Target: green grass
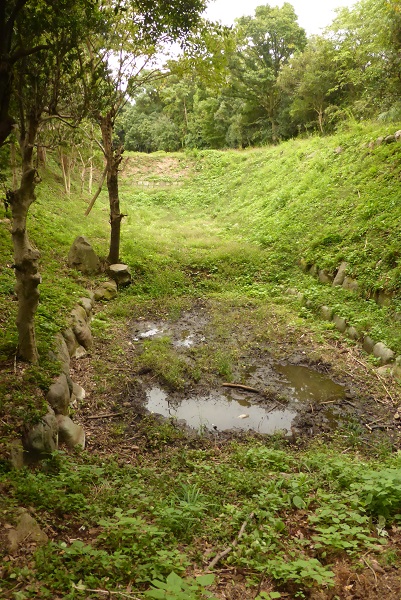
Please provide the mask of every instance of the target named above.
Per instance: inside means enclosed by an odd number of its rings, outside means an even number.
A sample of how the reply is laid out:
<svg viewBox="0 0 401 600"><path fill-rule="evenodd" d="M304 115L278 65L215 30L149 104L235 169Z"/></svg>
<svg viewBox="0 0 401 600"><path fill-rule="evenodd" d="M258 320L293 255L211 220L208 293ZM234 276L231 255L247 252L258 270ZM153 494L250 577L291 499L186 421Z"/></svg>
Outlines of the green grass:
<svg viewBox="0 0 401 600"><path fill-rule="evenodd" d="M208 302L210 343L194 347L189 364L175 351L168 337L143 343L142 353L129 355L131 373L147 368L168 387L178 391L199 381L235 380L243 357L266 348L279 360L296 338L306 345L310 335L322 344L339 336L331 324L316 318L319 305L328 304L362 331L401 353L401 335L393 313L400 310L400 189L401 144L385 145L368 152L366 142L388 132L372 124L350 128L332 137L289 141L277 147L229 152L206 151L172 155L128 155L138 172L121 178L121 201L123 213L121 259L130 266L134 282L111 303L98 309L92 324L93 332L109 349L109 358L121 367L124 350L113 335L132 318L176 319L196 302ZM350 569L364 569L362 557L373 556L383 565L400 566L396 541L400 525L400 456L387 445L369 447L369 459L362 454L361 431L350 422L330 440L318 440L308 448L294 446L277 436L260 442L251 438L216 447L208 439L189 440L182 430L149 417L139 422L135 433L141 446L130 464L110 455L55 455L35 469L9 472L7 460L1 460L0 492L5 499L2 519L14 522L16 506L32 506L40 525L51 525L54 539L23 565L4 555L0 595L18 600L34 597L95 598L97 588L140 597L198 600L219 592L211 579L196 579L214 556L232 543L245 522L244 537L218 565L242 572L254 599L260 580L270 583L259 598L307 597L312 589L324 590L332 585L337 562L347 561ZM20 435L25 424L37 421L45 410L44 394L58 367L47 358L56 332L63 328L75 301L103 277L87 277L67 267L67 253L76 235L86 235L102 258L107 254L109 230L107 197L103 191L89 217L82 217L89 200L75 181L70 198L63 193L58 166L50 162L29 217L29 235L41 253L41 300L37 318L37 334L41 360L36 368L14 363L16 345L14 282L9 224L0 222L0 357L2 380L0 385L1 449L8 440ZM324 285L299 270L299 259L333 271L343 259L350 264L349 272L360 281L361 295ZM93 377L99 394L113 388L107 363L93 356ZM376 288L396 293L392 306L382 309L369 298ZM178 175L180 184L164 188L136 186L136 180L173 180ZM110 438L124 440L127 424L116 422L110 429ZM283 291L294 286L310 301L309 307ZM167 159L166 173L154 172ZM274 347L276 337L283 345Z"/></svg>
<svg viewBox="0 0 401 600"><path fill-rule="evenodd" d="M238 544L220 563L246 570L250 585L262 573L281 588L300 593L314 587L322 589L333 584L333 566L338 558L371 554L384 561L383 549L389 544L388 527L400 525L400 456L388 456L379 460L355 459L337 453L336 449L317 444L308 451L292 449L283 441L256 442L252 440L232 443L218 452L212 448L187 448L178 441L175 427L164 425L164 430L150 422L146 424L148 438L153 437L151 448L164 450L156 459L154 453L141 454L134 465L117 464L111 457L106 460L86 455L73 459L56 455L35 472L16 471L2 475L0 481L8 489L7 515L12 515L13 505L35 506L35 516L43 524L50 522L62 532L61 538L37 551L27 567L15 567L9 558L3 564L2 590L24 586L25 598L36 597L49 598L62 594L64 598L95 598L86 589L124 590L128 584L141 597L152 581L164 581L172 571L181 577L183 588L190 565L197 565L198 574L213 557L236 538L242 524L246 522L245 532ZM205 589L200 584L193 597L200 598ZM206 547L211 551L206 561L202 555ZM297 535L297 527L302 527L303 537ZM81 528L73 533L76 522ZM177 592L173 599L181 598Z"/></svg>

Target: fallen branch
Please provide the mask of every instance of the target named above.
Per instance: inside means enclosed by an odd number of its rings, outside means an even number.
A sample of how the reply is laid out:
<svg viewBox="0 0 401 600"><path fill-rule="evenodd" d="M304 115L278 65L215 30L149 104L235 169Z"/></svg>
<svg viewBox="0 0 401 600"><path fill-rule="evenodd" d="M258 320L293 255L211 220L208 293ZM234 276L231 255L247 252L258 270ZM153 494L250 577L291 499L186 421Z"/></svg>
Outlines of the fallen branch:
<svg viewBox="0 0 401 600"><path fill-rule="evenodd" d="M228 383L223 383L222 386L225 387L233 388L238 389L242 389L242 390L254 393L260 393L260 391L255 388L240 384Z"/></svg>
<svg viewBox="0 0 401 600"><path fill-rule="evenodd" d="M208 570L213 569L219 561L227 555L237 546L239 541L243 535L245 531L246 526L250 520L254 517L254 512L252 512L243 523L237 537L231 545L223 551L215 556L208 566Z"/></svg>
<svg viewBox="0 0 401 600"><path fill-rule="evenodd" d="M87 417L85 418L94 420L95 419L99 419L113 417L121 416L124 414L121 412L117 413L106 413L104 414L87 416Z"/></svg>
<svg viewBox="0 0 401 600"><path fill-rule="evenodd" d="M109 597L112 595L119 595L124 598L128 598L132 600L139 600L139 598L129 593L124 593L120 591L113 591L101 589L92 589L88 588L81 584L76 585L72 581L72 586L74 590L89 592L93 593L104 594Z"/></svg>
<svg viewBox="0 0 401 600"><path fill-rule="evenodd" d="M88 216L93 207L95 202L99 195L102 190L102 189L107 172L107 164L103 172L99 186L95 194L90 202L86 211L85 212L85 216Z"/></svg>

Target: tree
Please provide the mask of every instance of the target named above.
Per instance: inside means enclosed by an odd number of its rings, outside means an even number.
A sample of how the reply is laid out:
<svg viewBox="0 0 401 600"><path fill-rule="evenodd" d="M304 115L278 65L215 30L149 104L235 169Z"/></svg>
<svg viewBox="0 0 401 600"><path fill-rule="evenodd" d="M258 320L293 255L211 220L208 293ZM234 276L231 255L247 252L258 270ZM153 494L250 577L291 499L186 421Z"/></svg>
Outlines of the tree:
<svg viewBox="0 0 401 600"><path fill-rule="evenodd" d="M164 0L133 0L115 6L111 4L103 9L104 18L107 25L102 36L94 36L90 41L89 52L92 58L93 75L98 73L99 64L103 65L103 79L99 80L96 89L98 102L94 104L93 115L100 127L102 139L102 147L106 163L105 171L109 198L111 235L107 261L111 264L119 262L121 227L121 222L124 216L121 212L118 185L118 173L124 149L121 143L114 135L116 120L126 103L129 96L134 95L137 90L163 76L156 63L156 59L163 50L166 44L179 40L183 41L191 29L199 21L200 13L205 7L205 0L178 0L178 2L168 2Z"/></svg>
<svg viewBox="0 0 401 600"><path fill-rule="evenodd" d="M275 142L279 139L278 122L278 116L281 98L281 93L277 83L279 73L295 52L303 49L306 43L306 33L298 24L296 15L292 6L287 2L281 7L260 6L256 8L254 17L243 17L237 20L236 25L238 40L238 48L230 64L232 94L261 107L265 113L271 125L271 139Z"/></svg>
<svg viewBox="0 0 401 600"><path fill-rule="evenodd" d="M335 48L331 40L315 36L310 39L304 51L295 55L283 68L278 79L278 87L290 97L290 115L295 121L298 127L314 125L317 121L319 131L323 134L327 109L337 101L339 95L335 56Z"/></svg>
<svg viewBox="0 0 401 600"><path fill-rule="evenodd" d="M19 188L8 191L8 199L12 212L12 236L14 251L14 266L16 277L16 290L18 301L17 325L18 333L18 353L21 358L34 363L39 360L35 335L34 318L39 300L39 292L38 287L41 281L38 269L39 252L28 239L27 219L29 208L35 200L35 188L40 180L39 174L34 165L34 156L38 133L43 124L53 118L60 118L60 110L67 105L69 99L63 94L64 90L71 90L77 80L72 64L77 64L77 40L82 36L84 24L86 28L89 22L88 5L84 0L77 0L74 3L59 1L55 10L50 9L44 1L34 5L26 2L17 3L16 8L25 7L17 12L13 21L13 35L20 49L24 48L25 40L30 40L32 51L21 52L17 72L9 81L10 88L5 95L9 95L8 110L16 115L12 122L18 122L18 133L22 172ZM74 10L74 19L69 14L67 10Z"/></svg>

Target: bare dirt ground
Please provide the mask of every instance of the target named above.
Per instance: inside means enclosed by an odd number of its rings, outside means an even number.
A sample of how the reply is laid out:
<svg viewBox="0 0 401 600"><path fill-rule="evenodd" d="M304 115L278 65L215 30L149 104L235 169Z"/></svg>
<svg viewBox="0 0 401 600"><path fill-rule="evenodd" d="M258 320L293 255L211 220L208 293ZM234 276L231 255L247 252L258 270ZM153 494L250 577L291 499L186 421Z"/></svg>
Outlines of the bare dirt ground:
<svg viewBox="0 0 401 600"><path fill-rule="evenodd" d="M172 416L184 427L184 422L177 408L200 398L207 404L208 397L218 404L220 399L232 404L239 403L246 418L235 420L235 426L221 424L213 429L214 421L205 413L203 434L210 432L221 441L253 429L249 424L254 406L280 417L280 411L294 413L291 422L278 420L275 429L293 437L340 433L362 440L367 447L380 439L398 448L400 444L401 424L398 413L399 385L383 375L365 359L362 351L336 338L317 343L311 333L299 331L291 325L272 322L264 330L255 319L256 308L232 307L229 317L216 323L217 304L199 300L173 320L159 308L138 314L124 330L116 329L111 339L97 339L93 354L95 361L90 357L74 361L72 377L88 392L85 403L77 408L76 419L81 420L88 432L88 445L100 449L104 439L110 452L115 446L107 431L120 421L125 424L125 433L117 437L115 445L121 447L124 438L135 438L136 423L149 411L158 412L152 405L151 390L161 390L167 397L155 406L168 405L173 409L164 417ZM192 368L200 361L204 367L197 383L189 378L180 390L171 390L160 375L140 361L145 342L168 336L175 354ZM233 357L230 376L219 373L215 364L205 361L205 354L219 355L223 349ZM121 351L117 360L110 350L117 340ZM192 434L200 429L198 424L192 424ZM264 430L254 426L257 435ZM102 413L111 415L101 418Z"/></svg>

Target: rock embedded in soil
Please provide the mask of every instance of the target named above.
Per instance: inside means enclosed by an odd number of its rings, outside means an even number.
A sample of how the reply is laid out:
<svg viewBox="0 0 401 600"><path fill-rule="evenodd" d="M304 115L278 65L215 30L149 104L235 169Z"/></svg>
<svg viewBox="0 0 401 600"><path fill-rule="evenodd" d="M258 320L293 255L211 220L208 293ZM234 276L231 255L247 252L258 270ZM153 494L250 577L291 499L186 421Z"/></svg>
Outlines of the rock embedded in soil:
<svg viewBox="0 0 401 600"><path fill-rule="evenodd" d="M75 423L67 416L63 415L57 415L57 420L59 431L59 441L65 443L69 448L73 448L79 446L83 449L85 448L85 434L84 430L82 426Z"/></svg>
<svg viewBox="0 0 401 600"><path fill-rule="evenodd" d="M69 406L71 393L69 383L66 374L62 372L57 378L54 383L50 387L46 397L48 402L54 411L58 414L68 414L68 410Z"/></svg>
<svg viewBox="0 0 401 600"><path fill-rule="evenodd" d="M78 236L74 241L68 255L68 265L79 270L84 273L89 274L95 274L100 272L100 261L93 249L87 238L83 236Z"/></svg>
<svg viewBox="0 0 401 600"><path fill-rule="evenodd" d="M393 351L380 342L379 342L374 345L373 350L373 354L375 357L380 359L382 364L385 365L389 363L394 361L395 355Z"/></svg>
<svg viewBox="0 0 401 600"><path fill-rule="evenodd" d="M72 329L75 336L80 345L84 347L87 351L92 346L93 342L92 334L89 326L87 322L87 315L86 311L83 307L78 305L71 311L72 325Z"/></svg>
<svg viewBox="0 0 401 600"><path fill-rule="evenodd" d="M345 332L347 328L347 324L346 319L343 318L337 315L334 315L333 319L336 329L342 333L344 333Z"/></svg>
<svg viewBox="0 0 401 600"><path fill-rule="evenodd" d="M329 321L331 321L333 317L333 309L327 306L323 305L320 309L320 313L323 319Z"/></svg>
<svg viewBox="0 0 401 600"><path fill-rule="evenodd" d="M372 354L374 346L377 343L368 336L364 336L363 341L363 348L367 353Z"/></svg>
<svg viewBox="0 0 401 600"><path fill-rule="evenodd" d="M69 327L64 330L62 334L67 346L68 351L71 358L74 357L77 348L78 348L79 344L74 334L74 333L70 327Z"/></svg>
<svg viewBox="0 0 401 600"><path fill-rule="evenodd" d="M333 281L333 286L342 286L346 275L346 270L348 266L348 263L343 261L340 265L338 270Z"/></svg>
<svg viewBox="0 0 401 600"><path fill-rule="evenodd" d="M96 289L94 293L95 298L97 301L102 300L111 300L117 297L117 284L113 281L105 282Z"/></svg>
<svg viewBox="0 0 401 600"><path fill-rule="evenodd" d="M107 272L110 277L116 282L117 286L122 287L130 285L132 280L131 274L127 265L123 264L113 264L108 267Z"/></svg>
<svg viewBox="0 0 401 600"><path fill-rule="evenodd" d="M15 527L9 529L7 536L7 543L8 551L12 554L16 552L21 544L25 545L33 542L37 546L41 546L47 544L48 540L48 536L43 532L34 518L30 515L26 509L19 509L19 516Z"/></svg>
<svg viewBox="0 0 401 600"><path fill-rule="evenodd" d="M49 454L55 451L58 445L58 427L57 420L53 411L51 411L41 418L40 422L33 426L23 437L23 444L25 449L40 454Z"/></svg>

